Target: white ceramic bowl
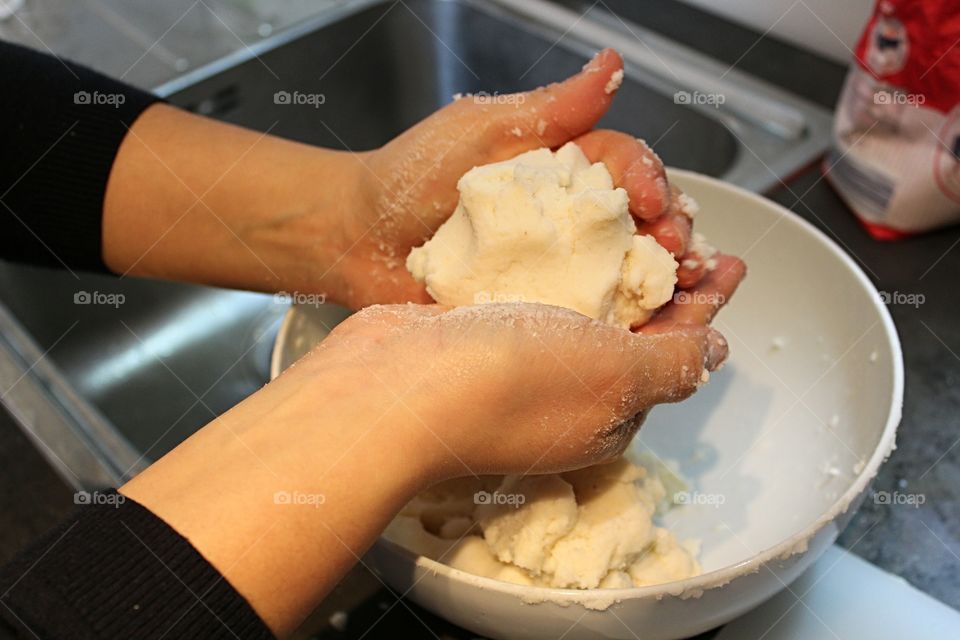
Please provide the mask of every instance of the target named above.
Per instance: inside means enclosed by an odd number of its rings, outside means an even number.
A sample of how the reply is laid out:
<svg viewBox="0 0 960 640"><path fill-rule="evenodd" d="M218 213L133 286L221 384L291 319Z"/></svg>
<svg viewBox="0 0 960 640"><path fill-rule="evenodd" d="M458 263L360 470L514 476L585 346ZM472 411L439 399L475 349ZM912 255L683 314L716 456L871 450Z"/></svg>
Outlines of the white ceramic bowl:
<svg viewBox="0 0 960 640"><path fill-rule="evenodd" d="M683 581L641 588L581 591L527 587L474 576L411 553L382 538L368 554L369 562L395 590L435 613L474 632L495 638L643 638L647 640L682 638L713 628L752 608L784 588L820 555L847 523L879 467L891 451L901 414L903 387L902 355L895 328L874 287L855 263L820 231L776 204L744 190L704 176L673 169L669 178L701 203L695 227L726 252L745 257L750 275L714 323L729 339L731 354L728 364L689 401L655 409L632 446L636 452L646 449L675 462L692 487L690 503L668 513L665 523L681 537L701 539L703 575ZM271 371L276 375L318 341L347 314L340 309L299 307L290 310L276 343Z"/></svg>

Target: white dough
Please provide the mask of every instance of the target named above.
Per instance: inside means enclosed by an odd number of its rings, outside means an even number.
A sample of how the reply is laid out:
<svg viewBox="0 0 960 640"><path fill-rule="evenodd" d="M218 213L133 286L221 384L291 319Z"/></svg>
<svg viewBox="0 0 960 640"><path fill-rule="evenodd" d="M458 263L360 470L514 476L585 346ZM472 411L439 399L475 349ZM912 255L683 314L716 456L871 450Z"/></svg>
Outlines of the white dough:
<svg viewBox="0 0 960 640"><path fill-rule="evenodd" d="M406 264L415 279L425 284L435 301L453 306L508 301L540 302L570 308L588 316L624 328L641 324L673 296L678 266L672 255L649 236L635 236L636 227L628 209L628 196L623 188L614 188L610 173L602 163L590 164L578 146L570 142L554 153L545 148L527 152L507 161L476 167L459 180L460 201L454 213L423 246L412 250Z"/></svg>
<svg viewBox="0 0 960 640"><path fill-rule="evenodd" d="M384 532L388 539L415 552L474 574L519 584L566 588L618 588L663 583L700 574L694 550L679 543L673 534L651 522L657 505L666 495L662 482L642 468L621 457L615 462L557 475L527 476L506 476L496 485L495 479L461 480L445 483L415 498ZM479 490L503 496L523 495L523 504L517 506L515 500L474 504L471 517L480 530L462 533L455 539L443 538L444 518L460 518Z"/></svg>

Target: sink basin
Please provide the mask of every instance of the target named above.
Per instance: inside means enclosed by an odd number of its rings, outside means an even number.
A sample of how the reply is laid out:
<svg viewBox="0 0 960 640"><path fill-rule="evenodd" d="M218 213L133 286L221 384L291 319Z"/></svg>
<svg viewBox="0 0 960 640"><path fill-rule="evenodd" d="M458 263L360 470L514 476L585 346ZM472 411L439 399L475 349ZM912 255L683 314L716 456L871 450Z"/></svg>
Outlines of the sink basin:
<svg viewBox="0 0 960 640"><path fill-rule="evenodd" d="M560 44L552 46L556 36L547 36L495 3L419 1L402 3L376 2L331 25L300 34L301 28L287 35L283 43L235 65L228 59L212 78L207 70L185 77L162 88L175 102L191 109L260 130L322 146L360 150L378 147L449 102L455 93L509 93L547 84L579 71L590 53ZM672 97L628 78L600 126L622 130L657 143L656 148L665 163L720 177L732 164L738 151L736 138L718 121L700 112L674 104ZM281 91L324 95L323 105L275 105L274 94Z"/></svg>
<svg viewBox="0 0 960 640"><path fill-rule="evenodd" d="M409 0L405 3L351 0L317 17L156 89L173 103L209 116L314 144L357 150L377 147L450 100L456 92L512 92L551 82L577 71L597 48L614 45L626 58L626 78L614 106L600 124L648 139L668 165L716 176L761 191L816 158L827 147L830 115L796 98L721 65L595 7L584 14L541 0ZM0 390L4 403L66 479L80 489L120 483L268 380L269 351L287 303L268 295L0 264ZM677 103L676 91L723 91L724 105ZM323 105L276 104L274 94L279 91L324 94ZM111 293L123 304L83 303L86 292L95 303Z"/></svg>

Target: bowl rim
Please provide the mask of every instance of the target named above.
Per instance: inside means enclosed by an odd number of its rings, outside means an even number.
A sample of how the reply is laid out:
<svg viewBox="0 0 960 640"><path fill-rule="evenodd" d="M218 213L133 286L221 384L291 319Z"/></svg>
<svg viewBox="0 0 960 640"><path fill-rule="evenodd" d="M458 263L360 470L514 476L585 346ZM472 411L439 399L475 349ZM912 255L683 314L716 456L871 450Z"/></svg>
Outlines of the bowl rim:
<svg viewBox="0 0 960 640"><path fill-rule="evenodd" d="M876 448L858 475L832 505L813 522L790 536L742 561L686 579L642 587L575 589L525 585L506 582L470 573L415 553L380 535L375 545L384 546L433 576L443 576L490 591L497 591L531 602L553 602L563 604L581 604L587 601L619 601L647 598L657 599L704 591L722 586L743 575L754 572L774 560L782 560L807 551L807 544L820 530L839 516L862 494L894 447L897 428L901 420L904 389L903 355L899 336L889 311L882 302L876 288L856 262L833 240L814 225L776 202L725 181L688 170L667 168L669 177L704 183L745 198L755 205L770 209L816 239L842 261L864 289L878 294L871 297L874 308L878 313L891 354L893 385L886 423ZM285 317L275 343L271 361L271 377L275 376L280 365L279 348L282 336L286 336L293 312L292 308Z"/></svg>

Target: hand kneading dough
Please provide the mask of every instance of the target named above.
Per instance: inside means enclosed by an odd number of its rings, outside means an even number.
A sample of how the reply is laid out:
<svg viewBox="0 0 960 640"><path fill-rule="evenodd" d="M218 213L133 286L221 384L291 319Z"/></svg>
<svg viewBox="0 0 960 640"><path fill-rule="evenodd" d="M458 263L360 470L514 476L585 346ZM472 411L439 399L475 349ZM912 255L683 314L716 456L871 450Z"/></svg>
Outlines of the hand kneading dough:
<svg viewBox="0 0 960 640"><path fill-rule="evenodd" d="M590 164L578 146L569 142L555 153L546 148L527 152L504 162L475 167L459 180L460 201L451 218L440 227L432 239L410 253L406 265L416 280L424 283L436 302L455 306L491 302L520 301L545 303L570 308L590 317L625 328L642 324L673 295L678 265L671 254L649 236L638 236L628 208L628 196L623 188L614 188L610 173L602 163Z"/></svg>
<svg viewBox="0 0 960 640"><path fill-rule="evenodd" d="M678 264L651 236L637 236L625 190L613 187L611 176L602 163L590 165L578 146L569 143L553 154L549 149L531 151L504 162L474 168L459 180L460 202L453 215L425 245L410 252L406 266L438 302L451 305L517 301L540 302L569 308L625 329L646 322L656 309L672 299ZM409 550L474 574L519 584L578 589L642 586L686 578L701 573L693 549L679 543L670 532L653 524L654 511L666 492L659 479L622 458L613 463L557 475L468 478L443 483L417 496L389 526L384 536Z"/></svg>

